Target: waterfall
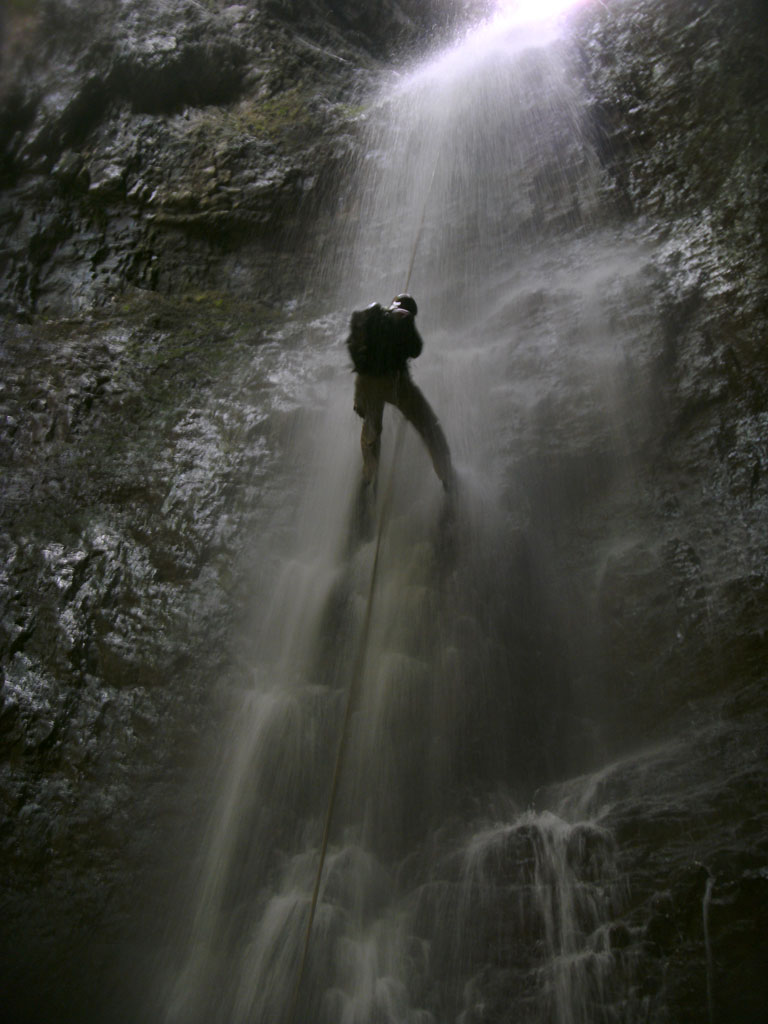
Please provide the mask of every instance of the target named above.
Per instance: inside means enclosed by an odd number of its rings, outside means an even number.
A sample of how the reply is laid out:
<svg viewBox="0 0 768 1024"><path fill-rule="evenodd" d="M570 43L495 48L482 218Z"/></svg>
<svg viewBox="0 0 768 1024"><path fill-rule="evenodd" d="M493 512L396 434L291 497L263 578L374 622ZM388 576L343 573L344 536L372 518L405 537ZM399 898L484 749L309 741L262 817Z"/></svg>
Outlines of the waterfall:
<svg viewBox="0 0 768 1024"><path fill-rule="evenodd" d="M372 539L350 545L349 528L360 459L343 339L350 311L402 290L415 255L409 289L417 296L425 352L412 370L444 424L461 482L456 522L446 527L442 493L419 439L410 431L394 472L391 509L384 524L373 617L296 1019L322 1024L474 1024L509 1019L505 1001L515 994L514 1020L576 1024L609 1019L623 983L611 966L608 924L618 912L622 891L614 845L594 808L574 817L555 801L539 812L526 807L535 788L573 771L582 754L568 645L558 631L563 612L542 517L561 495L548 493L530 467L551 457L549 438L565 436L582 417L602 443L595 459L621 460L632 431L622 390L623 337L634 328L614 313L623 295L644 289L639 244L609 235L601 226L599 171L584 129L585 113L552 24L543 37L510 16L497 18L419 66L393 76L367 109L367 159L340 192L340 233L334 248L317 255L336 311L304 324L301 357L280 365L275 336L276 385L288 387L307 412L292 440L305 483L290 523L263 540L264 592L253 621L252 664L228 737L187 935L165 1005L168 1024L288 1024L315 874L338 734L365 610L375 545ZM396 414L386 412L384 474L393 449ZM520 371L542 366L538 388Z"/></svg>

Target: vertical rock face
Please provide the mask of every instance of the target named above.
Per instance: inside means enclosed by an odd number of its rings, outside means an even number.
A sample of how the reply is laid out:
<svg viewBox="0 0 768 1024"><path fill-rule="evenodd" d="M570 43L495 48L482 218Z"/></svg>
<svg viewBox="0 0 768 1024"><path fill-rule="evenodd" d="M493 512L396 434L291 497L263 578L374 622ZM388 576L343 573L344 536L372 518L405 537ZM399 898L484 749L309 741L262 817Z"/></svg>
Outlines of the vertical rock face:
<svg viewBox="0 0 768 1024"><path fill-rule="evenodd" d="M189 796L188 777L218 746L216 680L239 673L230 654L248 597L249 536L265 528L290 530L280 513L303 466L285 462L297 424L313 401L313 354L340 325L292 313L331 218L355 217L354 201L337 188L360 146L356 125L371 77L448 20L443 5L416 3L95 3L18 1L6 11L0 123L0 435L2 439L0 793L1 898L0 975L8 1021L136 1021L142 1013L128 996L163 942L162 927L141 901L168 911L162 894L202 810ZM558 578L548 631L559 632L580 738L568 758L557 750L537 802L600 821L581 830L531 818L490 835L481 860L485 887L466 913L468 977L456 1004L440 1003L457 980L434 977L432 1010L481 1024L549 1013L554 1021L762 1024L768 999L768 713L766 709L768 458L768 276L766 240L768 147L768 28L759 0L610 0L588 4L571 19L564 54L588 99L583 123L601 168L600 225L646 245L635 279L607 302L616 328L635 338L616 383L623 397L618 455L581 409L562 426L571 396L552 367L520 363L521 387L551 390L532 418L511 417L498 430L511 451L507 493L526 494L534 543ZM548 927L563 953L589 963L595 974L542 1005L533 995ZM572 898L591 940L559 936L550 905L534 906L556 855L567 860L572 890L551 890L553 900ZM560 208L532 210L532 229L559 235ZM535 333L542 304L531 294L517 321ZM457 961L437 943L434 960L449 975ZM574 770L590 774L557 787L550 780ZM511 907L528 918L522 930L511 927ZM300 393L281 390L287 367Z"/></svg>
<svg viewBox="0 0 768 1024"><path fill-rule="evenodd" d="M601 561L591 563L601 697L611 709L612 739L622 744L640 735L672 738L631 781L639 766L619 768L598 799L614 805L609 815L628 873L632 922L641 926L647 957L645 985L658 985L653 1020L759 1021L767 998L761 963L768 949L766 862L765 743L766 571L764 534L768 503L765 436L768 365L763 343L768 325L765 181L768 89L760 68L768 51L768 31L762 14L754 4L627 3L591 8L575 26L574 41L589 100L596 143L620 219L640 224L657 248L652 315L659 325L644 378L642 353L628 365L628 388L648 389L652 419L631 471L633 495L609 523L599 517L605 533Z"/></svg>
<svg viewBox="0 0 768 1024"><path fill-rule="evenodd" d="M0 125L0 170L4 248L2 299L6 311L68 312L103 302L129 285L166 291L214 283L236 287L239 272L232 250L246 251L264 275L273 265L273 246L293 229L292 248L324 193L327 179L343 162L349 145L348 131L366 77L390 54L413 45L438 16L434 5L391 2L358 10L352 5L272 3L232 5L181 0L126 3L103 0L86 5L58 2L13 5L6 35ZM271 273L273 289L280 273Z"/></svg>

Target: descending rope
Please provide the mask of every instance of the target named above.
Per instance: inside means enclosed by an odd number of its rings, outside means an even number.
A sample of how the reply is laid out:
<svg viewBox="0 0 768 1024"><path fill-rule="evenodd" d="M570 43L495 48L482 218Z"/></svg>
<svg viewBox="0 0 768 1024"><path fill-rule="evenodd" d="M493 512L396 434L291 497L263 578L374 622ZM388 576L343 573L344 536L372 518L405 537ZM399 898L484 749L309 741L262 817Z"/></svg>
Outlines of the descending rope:
<svg viewBox="0 0 768 1024"><path fill-rule="evenodd" d="M404 436L405 419L402 419L398 430L395 447L381 510L364 620L346 703L345 712L338 744L333 777L322 837L319 863L316 875L292 1005L290 1021L295 1019L317 905L323 869L325 862L332 820L349 734L349 726L364 672L379 564L382 540L392 498L394 474Z"/></svg>
<svg viewBox="0 0 768 1024"><path fill-rule="evenodd" d="M399 422L394 451L380 512L374 556L363 624L349 688L341 731L338 743L334 770L321 843L320 856L310 905L310 909L289 1017L291 1024L295 1022L308 953L330 833L333 814L349 737L349 726L364 673L383 535L391 504L395 468L398 462L405 433L405 417ZM427 208L437 168L436 159L426 192L420 220L412 249L404 290L408 291L417 253L425 224Z"/></svg>
<svg viewBox="0 0 768 1024"><path fill-rule="evenodd" d="M405 285L403 290L407 293L409 288L411 278L414 267L417 252L424 228L429 197L431 193L437 169L437 161L436 159L432 172L425 196L425 201L423 205L419 226L417 230L413 247Z"/></svg>

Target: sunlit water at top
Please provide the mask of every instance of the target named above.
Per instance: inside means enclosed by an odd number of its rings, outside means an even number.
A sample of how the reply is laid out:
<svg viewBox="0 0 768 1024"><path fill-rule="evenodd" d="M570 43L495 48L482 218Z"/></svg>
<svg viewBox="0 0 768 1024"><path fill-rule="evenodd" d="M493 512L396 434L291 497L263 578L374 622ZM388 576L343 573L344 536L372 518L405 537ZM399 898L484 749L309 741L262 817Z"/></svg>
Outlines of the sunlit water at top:
<svg viewBox="0 0 768 1024"><path fill-rule="evenodd" d="M566 16L587 1L585 0L501 0L494 15L480 25L469 30L452 46L419 66L401 87L406 89L419 80L434 81L440 78L448 78L472 66L479 61L486 61L495 54L519 51L532 47L542 47L559 37L563 30Z"/></svg>

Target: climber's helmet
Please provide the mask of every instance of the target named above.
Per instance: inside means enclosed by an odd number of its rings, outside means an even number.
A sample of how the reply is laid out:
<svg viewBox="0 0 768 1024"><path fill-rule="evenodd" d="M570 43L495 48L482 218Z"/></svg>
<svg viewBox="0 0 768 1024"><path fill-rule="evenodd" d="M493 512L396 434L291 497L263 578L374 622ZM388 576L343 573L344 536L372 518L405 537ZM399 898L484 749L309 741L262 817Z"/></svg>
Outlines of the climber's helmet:
<svg viewBox="0 0 768 1024"><path fill-rule="evenodd" d="M416 317L418 310L416 302L410 294L402 293L395 296L390 306L390 310L404 310Z"/></svg>

